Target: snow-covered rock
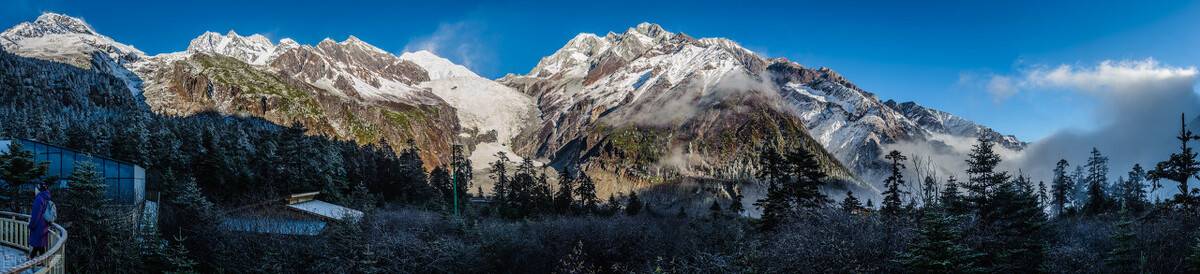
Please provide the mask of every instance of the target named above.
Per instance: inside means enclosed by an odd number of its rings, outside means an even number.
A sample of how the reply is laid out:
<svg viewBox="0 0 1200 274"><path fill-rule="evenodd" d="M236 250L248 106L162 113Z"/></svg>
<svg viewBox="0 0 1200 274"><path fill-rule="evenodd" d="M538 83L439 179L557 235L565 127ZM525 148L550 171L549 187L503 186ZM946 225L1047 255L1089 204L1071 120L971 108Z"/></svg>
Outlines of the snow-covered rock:
<svg viewBox="0 0 1200 274"><path fill-rule="evenodd" d="M456 64L431 52L424 50L414 52L406 52L400 55L400 59L410 61L422 67L428 73L431 80L438 80L450 78L470 77L471 78L481 78L469 69L461 65Z"/></svg>
<svg viewBox="0 0 1200 274"><path fill-rule="evenodd" d="M94 68L109 73L125 81L133 94L140 94L141 80L123 66L137 61L144 57L144 53L132 46L117 42L112 39L97 32L89 25L80 19L55 13L44 13L32 22L23 22L7 30L0 34L0 45L4 50L21 56L61 62L84 68Z"/></svg>

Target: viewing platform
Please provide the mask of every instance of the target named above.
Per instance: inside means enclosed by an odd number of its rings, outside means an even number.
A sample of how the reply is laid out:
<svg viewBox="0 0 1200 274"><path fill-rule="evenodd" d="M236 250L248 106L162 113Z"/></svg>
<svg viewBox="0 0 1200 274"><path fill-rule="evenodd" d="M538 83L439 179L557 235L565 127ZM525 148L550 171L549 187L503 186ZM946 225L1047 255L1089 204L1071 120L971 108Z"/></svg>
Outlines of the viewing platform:
<svg viewBox="0 0 1200 274"><path fill-rule="evenodd" d="M47 273L53 273L58 274L65 273L65 241L67 237L67 231L57 224L51 224L49 229L48 246L45 253L33 259L28 259L27 255L30 249L28 242L29 231L28 226L29 215L7 212L0 212L0 269L4 269L4 273L32 273L36 274Z"/></svg>

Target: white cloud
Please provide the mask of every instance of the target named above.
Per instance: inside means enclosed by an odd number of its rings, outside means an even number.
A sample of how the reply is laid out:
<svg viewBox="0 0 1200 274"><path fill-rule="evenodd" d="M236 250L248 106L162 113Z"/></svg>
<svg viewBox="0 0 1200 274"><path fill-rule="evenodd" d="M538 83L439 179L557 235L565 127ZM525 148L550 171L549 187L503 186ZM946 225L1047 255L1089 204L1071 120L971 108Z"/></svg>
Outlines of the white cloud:
<svg viewBox="0 0 1200 274"><path fill-rule="evenodd" d="M1192 90L1199 74L1195 67L1176 67L1164 65L1153 59L1104 61L1093 66L1061 65L1054 67L1038 67L1027 70L1014 80L1015 93L1030 90L1065 90L1095 99L1099 103L1090 111L1095 114L1086 130L1067 128L1034 142L1008 162L1007 166L1013 170L1021 169L1039 179L1048 179L1050 170L1058 159L1065 159L1076 165L1083 162L1091 148L1095 147L1110 158L1111 178L1125 173L1135 162L1146 167L1165 159L1179 145L1171 138L1178 131L1180 113L1186 112L1189 119L1200 113L1200 97Z"/></svg>
<svg viewBox="0 0 1200 274"><path fill-rule="evenodd" d="M1040 87L1063 88L1092 92L1135 92L1147 85L1165 86L1193 83L1198 71L1195 67L1176 67L1164 66L1151 57L1143 60L1131 60L1117 61L1107 60L1094 67L1080 67L1063 64L1052 69L1035 69L1028 71L1025 75L1025 85L1034 88Z"/></svg>
<svg viewBox="0 0 1200 274"><path fill-rule="evenodd" d="M988 78L985 88L998 101L1006 99L1020 92L1051 89L1090 93L1098 93L1159 91L1193 83L1199 71L1194 66L1184 67L1175 67L1163 65L1153 58L1139 60L1105 60L1094 66L1084 66L1063 64L1054 67L1036 66L1024 69L1016 76L992 74ZM960 77L960 81L975 81L974 77L964 78Z"/></svg>
<svg viewBox="0 0 1200 274"><path fill-rule="evenodd" d="M1017 93L1018 89L1014 84L1012 78L1005 76L993 75L987 83L986 88L988 91L995 99L1000 100L1006 99Z"/></svg>

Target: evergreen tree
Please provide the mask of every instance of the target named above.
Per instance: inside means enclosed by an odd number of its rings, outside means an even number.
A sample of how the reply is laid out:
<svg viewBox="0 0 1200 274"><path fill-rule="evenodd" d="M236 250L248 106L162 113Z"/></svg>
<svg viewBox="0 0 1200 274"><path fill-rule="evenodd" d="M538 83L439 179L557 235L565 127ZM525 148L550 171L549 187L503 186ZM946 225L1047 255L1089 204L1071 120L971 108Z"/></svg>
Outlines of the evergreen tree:
<svg viewBox="0 0 1200 274"><path fill-rule="evenodd" d="M1191 241L1195 242L1194 243L1189 251L1189 254L1185 257L1186 268L1194 273L1200 272L1200 237L1197 237Z"/></svg>
<svg viewBox="0 0 1200 274"><path fill-rule="evenodd" d="M545 166L541 172L540 171L536 180L535 181L534 192L533 199L534 197L535 207L540 211L552 211L554 207L554 195L549 184L545 170Z"/></svg>
<svg viewBox="0 0 1200 274"><path fill-rule="evenodd" d="M975 261L982 255L961 244L962 236L957 226L958 222L953 217L938 210L926 210L921 219L920 226L917 231L919 237L911 243L907 251L900 256L898 260L909 271L916 273L979 273L983 271L976 266Z"/></svg>
<svg viewBox="0 0 1200 274"><path fill-rule="evenodd" d="M798 208L815 208L823 206L831 202L830 199L819 190L824 184L827 176L822 169L814 154L807 149L802 147L797 147L787 153L786 157L790 171L783 176L794 176L793 180L784 180L791 182L784 185L783 191L790 193Z"/></svg>
<svg viewBox="0 0 1200 274"><path fill-rule="evenodd" d="M1084 208L1084 213L1090 215L1100 214L1106 211L1109 207L1108 195L1105 191L1105 186L1107 183L1107 177L1108 169L1107 165L1108 159L1101 154L1095 147L1093 149L1087 163L1087 173L1086 177L1088 190L1087 191L1088 198Z"/></svg>
<svg viewBox="0 0 1200 274"><path fill-rule="evenodd" d="M783 186L789 179L787 174L789 169L784 159L773 146L764 146L759 156L759 169L756 175L757 179L767 182L767 192L765 197L755 202L754 205L760 209L762 213L758 222L760 230L773 230L781 224L791 207L787 191Z"/></svg>
<svg viewBox="0 0 1200 274"><path fill-rule="evenodd" d="M610 194L610 196L608 199L605 212L608 216L614 215L620 213L622 209L621 205L619 201L614 194Z"/></svg>
<svg viewBox="0 0 1200 274"><path fill-rule="evenodd" d="M1146 176L1145 170L1139 164L1135 164L1128 174L1128 178L1121 183L1118 187L1117 199L1121 202L1122 207L1134 212L1140 212L1145 209L1146 205L1149 203L1144 183Z"/></svg>
<svg viewBox="0 0 1200 274"><path fill-rule="evenodd" d="M948 177L946 185L942 190L939 197L939 204L950 212L959 213L964 209L964 205L962 203L962 199L959 192L957 179L953 176Z"/></svg>
<svg viewBox="0 0 1200 274"><path fill-rule="evenodd" d="M984 207L988 204L993 192L998 186L1007 182L1009 177L1006 172L995 171L1001 160L999 155L994 150L994 143L989 139L980 136L968 155L967 164L968 181L962 186L967 190L967 194L965 198L972 210L978 210Z"/></svg>
<svg viewBox="0 0 1200 274"><path fill-rule="evenodd" d="M885 181L886 190L882 193L884 196L881 211L884 215L893 216L897 215L901 211L902 200L901 195L905 194L899 187L905 183L903 179L902 170L906 167L902 162L908 159L898 151L893 150L884 158L891 161L891 175Z"/></svg>
<svg viewBox="0 0 1200 274"><path fill-rule="evenodd" d="M1038 181L1038 189L1037 196L1039 203L1039 207L1045 208L1049 205L1050 201L1048 190L1046 184L1042 181Z"/></svg>
<svg viewBox="0 0 1200 274"><path fill-rule="evenodd" d="M684 206L680 206L678 211L676 215L677 218L687 218L688 214L687 216L686 209L685 210Z"/></svg>
<svg viewBox="0 0 1200 274"><path fill-rule="evenodd" d="M507 164L509 160L506 154L502 151L496 153L497 160L491 164L492 171L491 178L494 182L493 189L493 203L497 205L504 206L509 203L509 199L508 195L509 191L510 178L507 171Z"/></svg>
<svg viewBox="0 0 1200 274"><path fill-rule="evenodd" d="M1111 237L1115 244L1113 248L1107 252L1104 262L1107 267L1114 273L1139 273L1140 251L1136 245L1136 236L1133 227L1133 222L1127 214L1122 214L1122 218L1118 223Z"/></svg>
<svg viewBox="0 0 1200 274"><path fill-rule="evenodd" d="M743 196L740 191L734 190L731 203L728 210L736 216L740 216L744 210L743 205Z"/></svg>
<svg viewBox="0 0 1200 274"><path fill-rule="evenodd" d="M198 264L197 262L190 258L188 249L183 244L185 239L181 236L177 236L174 244L166 250L165 256L168 269L162 273L175 274L191 274L200 273L194 269Z"/></svg>
<svg viewBox="0 0 1200 274"><path fill-rule="evenodd" d="M635 216L639 214L642 208L643 204L639 199L636 191L631 191L631 192L624 210L626 215Z"/></svg>
<svg viewBox="0 0 1200 274"><path fill-rule="evenodd" d="M986 205L978 211L978 223L975 229L983 239L974 248L984 253L981 266L986 267L987 271L993 273L1030 273L1037 272L1045 258L1045 241L1042 229L1046 220L1045 213L1037 204L1036 196L1016 180L997 185Z"/></svg>
<svg viewBox="0 0 1200 274"><path fill-rule="evenodd" d="M117 230L105 221L109 216L103 210L106 201L104 180L93 163L87 162L80 162L72 173L69 179L69 187L65 196L61 202L65 226L73 233L71 244L67 246L73 254L92 254L92 256L69 256L69 265L76 266L75 271L92 273L105 271L101 268L116 261L112 258L118 250L114 250Z"/></svg>
<svg viewBox="0 0 1200 274"><path fill-rule="evenodd" d="M923 205L928 206L932 206L937 203L939 192L936 180L931 176L926 176L923 181L922 191L921 196L921 201Z"/></svg>
<svg viewBox="0 0 1200 274"><path fill-rule="evenodd" d="M1168 160L1157 163L1154 169L1148 173L1147 179L1158 181L1156 180L1165 179L1178 183L1179 192L1174 199L1175 202L1189 208L1195 207L1196 200L1188 184L1188 180L1193 177L1200 177L1200 162L1197 161L1197 155L1188 144L1191 140L1200 140L1200 135L1196 135L1187 129L1185 116L1181 113L1181 125L1180 132L1176 139L1180 141L1180 151L1169 156Z"/></svg>
<svg viewBox="0 0 1200 274"><path fill-rule="evenodd" d="M430 184L438 193L438 197L441 203L445 205L447 209L453 208L454 196L454 189L451 180L449 171L444 167L440 166L435 168L430 174L429 178ZM460 200L466 197L464 196L459 196Z"/></svg>
<svg viewBox="0 0 1200 274"><path fill-rule="evenodd" d="M767 196L757 201L754 205L760 209L762 213L758 222L759 229L768 231L773 230L783 223L789 210L788 199L787 194L782 191L778 185L773 181L768 182Z"/></svg>
<svg viewBox="0 0 1200 274"><path fill-rule="evenodd" d="M579 206L584 212L591 213L595 212L598 202L595 185L591 178L585 172L580 172L578 183L579 183L578 187L576 190L576 195L578 198L578 202Z"/></svg>
<svg viewBox="0 0 1200 274"><path fill-rule="evenodd" d="M20 141L13 141L9 147L7 152L0 154L0 178L6 183L4 194L8 197L27 197L27 195L21 195L21 190L37 179L45 176L48 168L46 163L39 163L35 161L35 156L32 151L24 149ZM10 199L9 206L11 212L21 212L20 208L24 205L25 200L21 199Z"/></svg>
<svg viewBox="0 0 1200 274"><path fill-rule="evenodd" d="M854 196L853 191L848 191L846 196L843 200L841 204L841 208L846 212L851 213L856 213L862 210L862 203Z"/></svg>
<svg viewBox="0 0 1200 274"><path fill-rule="evenodd" d="M565 168L559 175L558 181L559 187L555 197L555 208L560 213L567 213L571 211L574 203L575 205L574 196L575 190L573 186L574 178L571 178L569 171Z"/></svg>
<svg viewBox="0 0 1200 274"><path fill-rule="evenodd" d="M1069 167L1069 163L1064 159L1060 159L1053 170L1052 193L1053 210L1055 214L1061 214L1064 212L1066 204L1069 202L1073 192L1073 182L1067 174L1067 170Z"/></svg>
<svg viewBox="0 0 1200 274"><path fill-rule="evenodd" d="M467 192L472 185L473 173L472 161L464 155L464 149L462 145L457 144L452 146L451 160L452 170L451 172L454 177L454 183L457 184L460 198L468 197ZM466 206L466 201L460 201L460 206Z"/></svg>

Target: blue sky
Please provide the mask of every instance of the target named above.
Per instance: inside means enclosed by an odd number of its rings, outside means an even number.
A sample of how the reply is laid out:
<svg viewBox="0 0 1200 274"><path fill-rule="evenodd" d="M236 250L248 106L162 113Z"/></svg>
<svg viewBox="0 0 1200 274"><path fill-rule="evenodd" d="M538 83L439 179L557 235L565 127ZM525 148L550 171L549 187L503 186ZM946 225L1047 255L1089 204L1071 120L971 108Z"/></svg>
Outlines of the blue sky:
<svg viewBox="0 0 1200 274"><path fill-rule="evenodd" d="M987 80L996 75L1019 76L1030 69L1062 65L1093 66L1104 60L1142 60L1152 57L1164 66L1187 67L1200 63L1200 40L1200 3L1183 1L959 1L818 1L737 2L595 1L588 3L520 1L490 2L446 1L279 1L115 1L11 0L0 3L0 27L31 20L45 10L84 18L100 32L151 54L184 50L189 40L206 31L224 32L232 29L242 34L261 33L273 39L289 37L310 45L326 37L341 40L350 34L392 52L432 47L437 53L492 78L508 73L524 73L579 32L620 32L643 21L658 23L668 30L698 37L727 37L769 57L785 57L805 65L830 67L883 99L910 100L954 113L1032 141L1066 128L1092 129L1095 100L1079 93L1045 89L998 98L988 90Z"/></svg>

